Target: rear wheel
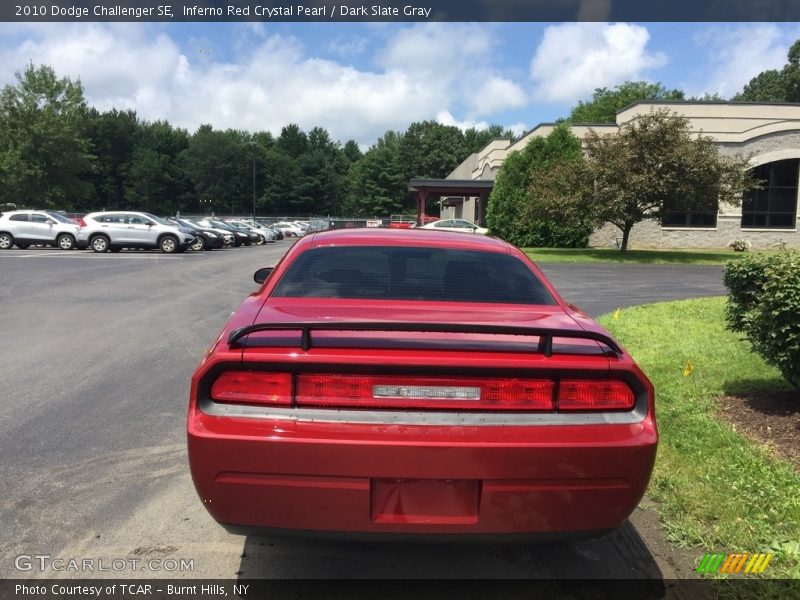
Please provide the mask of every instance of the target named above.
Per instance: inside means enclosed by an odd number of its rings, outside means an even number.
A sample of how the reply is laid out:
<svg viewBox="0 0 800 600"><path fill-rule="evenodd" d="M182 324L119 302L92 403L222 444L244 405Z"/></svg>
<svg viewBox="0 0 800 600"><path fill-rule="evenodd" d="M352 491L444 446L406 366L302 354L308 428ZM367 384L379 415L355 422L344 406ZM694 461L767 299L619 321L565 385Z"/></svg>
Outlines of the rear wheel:
<svg viewBox="0 0 800 600"><path fill-rule="evenodd" d="M62 250L72 250L75 246L75 239L71 235L67 234L63 234L58 237L56 241L58 247Z"/></svg>
<svg viewBox="0 0 800 600"><path fill-rule="evenodd" d="M167 253L175 253L178 248L178 242L176 238L172 236L164 236L159 243L159 247L162 252Z"/></svg>
<svg viewBox="0 0 800 600"><path fill-rule="evenodd" d="M12 234L4 233L0 233L0 250L6 250L11 248L14 243Z"/></svg>
<svg viewBox="0 0 800 600"><path fill-rule="evenodd" d="M202 237L198 236L195 240L191 245L190 248L194 251L200 251L205 249L205 245L204 241Z"/></svg>
<svg viewBox="0 0 800 600"><path fill-rule="evenodd" d="M90 242L91 247L94 252L98 253L102 253L106 252L109 248L109 241L107 237L101 236L95 236Z"/></svg>

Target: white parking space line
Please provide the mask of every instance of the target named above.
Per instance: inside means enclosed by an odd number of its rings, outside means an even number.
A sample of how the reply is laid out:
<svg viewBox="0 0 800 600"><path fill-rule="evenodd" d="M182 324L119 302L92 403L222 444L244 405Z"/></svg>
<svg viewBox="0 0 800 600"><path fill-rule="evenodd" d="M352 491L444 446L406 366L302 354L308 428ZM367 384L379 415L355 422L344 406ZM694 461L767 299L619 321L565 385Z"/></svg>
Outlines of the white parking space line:
<svg viewBox="0 0 800 600"><path fill-rule="evenodd" d="M0 254L0 256L4 257L23 258L27 258L39 256L53 256L61 254L63 252L40 252L32 254L26 254L6 253Z"/></svg>
<svg viewBox="0 0 800 600"><path fill-rule="evenodd" d="M180 256L167 256L155 254L105 254L85 252L63 252L44 252L33 254L0 254L0 258L4 257L11 258L25 258L48 257L56 256L66 258L78 258L91 257L99 259L106 258L115 260L122 259L139 259L162 260L182 260L190 256L205 256L199 253Z"/></svg>

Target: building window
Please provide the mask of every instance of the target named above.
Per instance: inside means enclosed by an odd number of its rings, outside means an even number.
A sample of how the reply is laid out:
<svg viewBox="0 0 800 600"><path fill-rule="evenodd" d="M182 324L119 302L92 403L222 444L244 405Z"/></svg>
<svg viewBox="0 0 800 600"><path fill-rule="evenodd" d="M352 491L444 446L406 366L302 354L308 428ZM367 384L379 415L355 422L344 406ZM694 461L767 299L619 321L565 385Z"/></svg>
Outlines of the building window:
<svg viewBox="0 0 800 600"><path fill-rule="evenodd" d="M788 159L760 165L754 169L754 178L763 181L763 188L749 192L743 199L741 228L792 229L796 228L796 218L798 183L798 174L800 167L800 159Z"/></svg>
<svg viewBox="0 0 800 600"><path fill-rule="evenodd" d="M662 227L684 227L707 228L714 228L717 224L717 210L670 210L666 205L662 220Z"/></svg>

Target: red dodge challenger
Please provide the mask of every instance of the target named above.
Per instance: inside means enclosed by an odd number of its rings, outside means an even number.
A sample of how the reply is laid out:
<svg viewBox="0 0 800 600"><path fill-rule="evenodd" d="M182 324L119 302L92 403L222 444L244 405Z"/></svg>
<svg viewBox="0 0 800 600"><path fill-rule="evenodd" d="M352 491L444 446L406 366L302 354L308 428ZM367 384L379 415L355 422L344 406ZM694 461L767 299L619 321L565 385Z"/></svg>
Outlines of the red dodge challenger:
<svg viewBox="0 0 800 600"><path fill-rule="evenodd" d="M520 250L498 239L459 233L418 230L364 229L317 233L299 240L274 269L259 269L255 280L263 285L238 308L192 377L188 422L189 461L196 489L211 516L235 533L324 532L360 537L500 537L524 534L548 538L598 535L622 524L642 498L653 468L657 443L653 386L623 348L599 325L562 299L539 270Z"/></svg>

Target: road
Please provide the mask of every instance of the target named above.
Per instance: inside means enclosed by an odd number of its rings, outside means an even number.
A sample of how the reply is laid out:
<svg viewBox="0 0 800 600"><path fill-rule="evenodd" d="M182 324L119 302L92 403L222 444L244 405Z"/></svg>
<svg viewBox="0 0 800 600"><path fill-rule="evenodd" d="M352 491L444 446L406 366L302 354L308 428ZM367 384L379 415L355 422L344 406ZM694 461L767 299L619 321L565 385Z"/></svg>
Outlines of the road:
<svg viewBox="0 0 800 600"><path fill-rule="evenodd" d="M440 578L614 577L655 578L679 576L657 547L658 528L653 512L640 509L620 531L596 540L557 545L391 545L249 538L230 536L208 516L194 492L186 462L184 423L189 377L205 349L244 296L256 288L251 276L257 267L273 265L290 245L284 241L273 245L169 256L153 252L125 252L113 255L33 249L0 252L0 339L4 343L0 392L0 514L0 577L206 577L229 578L395 577ZM622 306L659 299L723 293L719 267L674 267L550 265L544 269L569 300L595 315ZM36 555L65 559L94 559L93 571L57 571L34 564L29 571L16 557ZM166 559L193 561L191 570L175 571ZM122 568L99 572L101 561L107 567L113 560L124 561Z"/></svg>

